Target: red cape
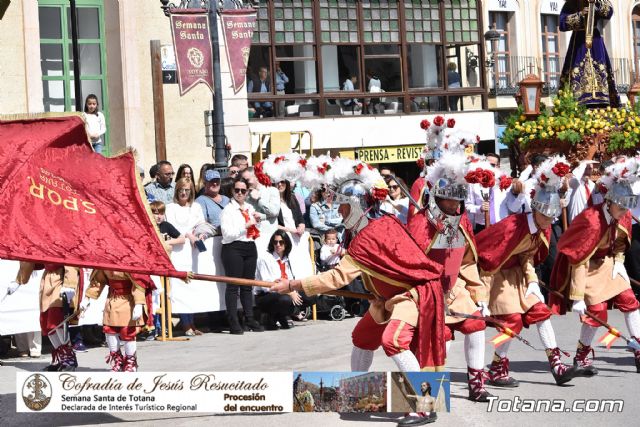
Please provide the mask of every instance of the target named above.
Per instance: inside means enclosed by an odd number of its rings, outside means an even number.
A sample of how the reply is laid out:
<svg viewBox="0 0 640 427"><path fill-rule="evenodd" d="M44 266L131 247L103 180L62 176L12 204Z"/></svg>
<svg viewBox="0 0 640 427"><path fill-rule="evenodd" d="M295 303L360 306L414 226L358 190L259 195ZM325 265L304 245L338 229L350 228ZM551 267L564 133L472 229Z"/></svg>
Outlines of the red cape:
<svg viewBox="0 0 640 427"><path fill-rule="evenodd" d="M527 212L508 216L502 220L486 228L476 235L476 239L478 247L480 268L486 272L494 272L500 270L503 265L510 259L513 252L517 247L530 233L527 216ZM540 245L534 259L536 265L542 262L548 255L551 230L550 228L540 233L544 244Z"/></svg>
<svg viewBox="0 0 640 427"><path fill-rule="evenodd" d="M443 294L440 282L441 267L429 259L395 216L386 215L373 221L357 234L349 246L348 253L359 263L365 267L393 280L409 284L415 288L419 296L419 316L418 333L414 335L411 347L422 368L430 368L443 367L445 362L444 319L444 307Z"/></svg>
<svg viewBox="0 0 640 427"><path fill-rule="evenodd" d="M550 288L563 294L564 298L551 293L549 300L552 311L556 314L562 314L566 313L569 300L570 285L569 287L571 265L579 264L590 258L595 252L598 244L610 226L606 221L605 215L603 210L604 204L598 204L586 209L575 218L559 240L557 246L557 256L552 270ZM628 211L617 223L618 228L627 234L627 250L630 244L631 228L631 213Z"/></svg>
<svg viewBox="0 0 640 427"><path fill-rule="evenodd" d="M424 177L418 177L414 182L410 190L410 194L413 199L417 202L420 207L424 207L422 205L423 196L425 188L426 181L425 181ZM410 220L412 216L416 214L416 210L412 203L409 203L408 218Z"/></svg>

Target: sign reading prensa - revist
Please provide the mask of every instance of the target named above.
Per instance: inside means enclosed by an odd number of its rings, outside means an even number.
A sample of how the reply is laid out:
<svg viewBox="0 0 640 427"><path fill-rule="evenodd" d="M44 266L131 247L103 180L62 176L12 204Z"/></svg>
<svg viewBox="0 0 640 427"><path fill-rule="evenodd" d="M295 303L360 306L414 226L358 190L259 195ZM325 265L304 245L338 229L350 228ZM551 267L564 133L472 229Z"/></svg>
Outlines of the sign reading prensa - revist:
<svg viewBox="0 0 640 427"><path fill-rule="evenodd" d="M212 55L209 20L207 12L202 10L182 10L178 12L172 12L170 16L171 28L178 72L178 80L181 97L199 83L205 83L213 93L213 78Z"/></svg>

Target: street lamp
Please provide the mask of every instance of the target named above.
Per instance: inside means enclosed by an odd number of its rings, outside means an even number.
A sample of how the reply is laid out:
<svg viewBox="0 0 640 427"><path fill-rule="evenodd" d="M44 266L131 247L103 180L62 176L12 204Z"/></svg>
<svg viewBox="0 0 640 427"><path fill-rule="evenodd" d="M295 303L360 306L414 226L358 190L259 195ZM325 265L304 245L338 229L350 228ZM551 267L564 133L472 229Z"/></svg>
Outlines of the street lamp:
<svg viewBox="0 0 640 427"><path fill-rule="evenodd" d="M524 115L530 118L534 118L540 114L540 101L542 90L544 83L536 74L529 74L519 83L520 91L520 97L524 111Z"/></svg>
<svg viewBox="0 0 640 427"><path fill-rule="evenodd" d="M495 30L495 24L489 26L489 30L484 33L484 39L490 43L490 52L488 57L485 62L485 65L490 68L491 68L493 77L494 88L497 97L497 86L495 64L496 63L495 52L496 51L495 42L499 40L501 36L499 32Z"/></svg>

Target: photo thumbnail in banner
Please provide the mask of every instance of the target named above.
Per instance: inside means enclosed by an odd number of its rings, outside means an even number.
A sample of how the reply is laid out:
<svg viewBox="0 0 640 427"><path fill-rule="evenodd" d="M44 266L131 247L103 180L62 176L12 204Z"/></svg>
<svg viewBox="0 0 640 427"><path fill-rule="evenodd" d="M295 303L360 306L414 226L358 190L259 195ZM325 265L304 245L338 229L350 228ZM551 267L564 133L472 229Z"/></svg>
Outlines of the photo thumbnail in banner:
<svg viewBox="0 0 640 427"><path fill-rule="evenodd" d="M390 375L390 391L391 399L390 412L450 412L450 372L392 372Z"/></svg>
<svg viewBox="0 0 640 427"><path fill-rule="evenodd" d="M293 406L294 412L339 412L343 413L382 412L388 412L388 399L387 372L294 372L293 395Z"/></svg>
<svg viewBox="0 0 640 427"><path fill-rule="evenodd" d="M16 412L39 412L84 413L143 412L177 413L184 412L231 413L277 413L292 412L292 372L143 372L123 373L101 372L44 372L40 373L16 372Z"/></svg>

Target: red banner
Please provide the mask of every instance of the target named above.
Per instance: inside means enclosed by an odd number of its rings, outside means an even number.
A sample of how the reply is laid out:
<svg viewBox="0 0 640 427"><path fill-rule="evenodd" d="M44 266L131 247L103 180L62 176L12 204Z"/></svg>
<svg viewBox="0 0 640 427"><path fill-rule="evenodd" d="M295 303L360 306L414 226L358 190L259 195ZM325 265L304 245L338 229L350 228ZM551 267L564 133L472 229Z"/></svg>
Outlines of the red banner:
<svg viewBox="0 0 640 427"><path fill-rule="evenodd" d="M188 12L184 11L176 12L172 9L170 17L171 29L178 72L178 79L181 97L199 83L205 83L213 93L213 78L212 53L208 15L206 11Z"/></svg>
<svg viewBox="0 0 640 427"><path fill-rule="evenodd" d="M257 12L253 9L241 9L239 10L224 10L221 14L226 51L234 93L238 93L244 84L246 79L246 71L249 58L252 39L256 26L256 18Z"/></svg>
<svg viewBox="0 0 640 427"><path fill-rule="evenodd" d="M112 158L106 158L92 151L81 117L74 117L9 121L0 121L0 228L2 235L0 242L0 258L59 264L165 276L182 277L186 275L175 271L152 222L150 211L143 202L143 193L138 181L134 155L128 153Z"/></svg>

